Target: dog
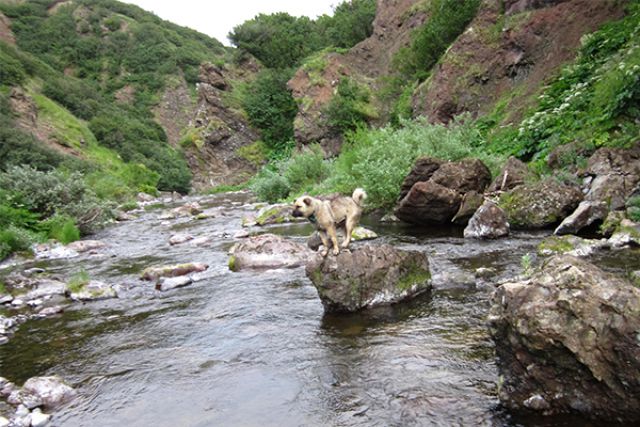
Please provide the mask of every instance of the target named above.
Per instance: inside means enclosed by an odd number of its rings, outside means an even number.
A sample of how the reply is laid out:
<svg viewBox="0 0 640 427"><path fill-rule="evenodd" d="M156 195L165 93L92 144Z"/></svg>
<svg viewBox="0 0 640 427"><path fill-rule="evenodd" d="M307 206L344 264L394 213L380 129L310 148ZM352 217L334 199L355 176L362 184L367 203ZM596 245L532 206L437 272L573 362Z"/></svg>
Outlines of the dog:
<svg viewBox="0 0 640 427"><path fill-rule="evenodd" d="M361 216L363 209L363 203L367 196L365 191L360 188L356 188L351 197L337 197L327 200L323 200L309 196L302 196L295 200L292 215L295 217L302 217L306 218L316 226L324 247L324 249L321 254L325 258L332 243L333 249L333 254L338 255L340 251L340 247L338 244L336 230L339 227L344 227L345 231L345 236L342 244L342 248L347 249L350 243L352 231L356 226Z"/></svg>

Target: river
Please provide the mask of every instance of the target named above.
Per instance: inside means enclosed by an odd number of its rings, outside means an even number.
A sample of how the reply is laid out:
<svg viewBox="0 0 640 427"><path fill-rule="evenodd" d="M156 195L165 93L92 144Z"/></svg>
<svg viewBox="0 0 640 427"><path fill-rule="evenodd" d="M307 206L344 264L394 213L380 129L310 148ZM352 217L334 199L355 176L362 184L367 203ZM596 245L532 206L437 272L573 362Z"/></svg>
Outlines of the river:
<svg viewBox="0 0 640 427"><path fill-rule="evenodd" d="M517 233L506 239L490 242L468 241L455 229L421 229L398 225L383 225L369 217L362 221L383 236L378 240L429 253L436 287L433 291L410 302L349 315L324 315L322 305L303 269L232 273L227 269L228 253L243 216L256 212L247 195L231 193L198 199L211 218L203 220L177 219L168 223L157 219L162 209L146 211L136 220L110 226L93 237L108 244L101 254L64 260L30 262L18 268L43 267L48 273L67 279L83 269L89 276L118 286L120 298L67 306L63 315L22 324L10 342L0 347L0 374L19 384L32 376L58 374L80 391L76 400L54 414L53 426L325 426L565 426L586 425L577 419L514 418L499 407L496 395L498 379L492 343L485 323L492 285L483 281L467 282L478 267L492 268L494 280L520 273L525 255L533 252L543 235L538 233ZM156 291L152 283L139 280L140 271L148 265L203 261L211 266L193 285L166 292ZM262 228L302 241L313 231L306 223ZM178 232L211 237L209 245L168 245L169 236Z"/></svg>

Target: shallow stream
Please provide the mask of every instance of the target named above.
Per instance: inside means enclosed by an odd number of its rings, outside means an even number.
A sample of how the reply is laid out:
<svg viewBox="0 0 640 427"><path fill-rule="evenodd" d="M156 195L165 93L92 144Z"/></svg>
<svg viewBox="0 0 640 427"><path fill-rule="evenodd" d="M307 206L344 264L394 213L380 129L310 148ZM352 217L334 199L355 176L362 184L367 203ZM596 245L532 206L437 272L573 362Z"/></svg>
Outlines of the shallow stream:
<svg viewBox="0 0 640 427"><path fill-rule="evenodd" d="M527 253L534 253L542 234L522 233L492 243L463 240L460 229L423 229L383 224L368 218L363 222L382 236L380 240L429 253L436 290L408 303L350 315L324 315L322 305L303 269L232 273L227 269L228 252L243 216L256 212L244 194L226 194L199 200L211 218L204 220L179 219L164 223L157 218L163 210L150 210L136 220L111 226L94 237L108 244L101 254L65 260L33 262L19 268L38 266L65 279L84 269L92 278L118 285L121 298L68 306L61 316L23 323L9 343L0 347L0 374L19 384L32 376L58 374L79 390L79 398L55 414L53 425L62 426L500 426L586 425L579 420L515 418L499 408L496 396L498 378L491 341L485 323L492 285L472 277L478 267L493 268L492 280L519 274ZM168 292L155 291L153 284L139 280L139 272L148 265L203 261L211 266L198 283ZM260 230L279 233L303 241L312 231L306 224L276 226ZM199 247L186 243L170 247L168 237L178 232L213 238L208 245Z"/></svg>

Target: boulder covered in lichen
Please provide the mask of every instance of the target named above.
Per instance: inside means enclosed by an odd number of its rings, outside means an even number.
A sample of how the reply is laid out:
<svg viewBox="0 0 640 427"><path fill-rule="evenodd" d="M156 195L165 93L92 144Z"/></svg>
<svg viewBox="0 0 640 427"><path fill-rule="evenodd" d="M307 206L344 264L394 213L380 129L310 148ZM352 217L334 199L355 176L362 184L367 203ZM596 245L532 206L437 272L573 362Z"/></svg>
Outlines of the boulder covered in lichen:
<svg viewBox="0 0 640 427"><path fill-rule="evenodd" d="M425 253L398 249L389 245L365 245L340 252L339 256L313 257L306 265L306 273L316 288L326 312L351 312L380 305L398 302L427 291L431 288L431 277L428 258Z"/></svg>

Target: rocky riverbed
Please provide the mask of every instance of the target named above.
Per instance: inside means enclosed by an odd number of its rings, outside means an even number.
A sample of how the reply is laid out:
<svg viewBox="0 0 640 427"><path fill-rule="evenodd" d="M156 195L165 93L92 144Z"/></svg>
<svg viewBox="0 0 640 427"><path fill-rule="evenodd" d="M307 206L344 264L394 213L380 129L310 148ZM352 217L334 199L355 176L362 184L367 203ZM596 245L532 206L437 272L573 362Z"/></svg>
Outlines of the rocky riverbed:
<svg viewBox="0 0 640 427"><path fill-rule="evenodd" d="M18 388L33 378L56 376L74 389L74 398L57 408L21 407L1 402L0 415L17 424L17 411L28 411L40 421L43 413L53 415L50 425L350 425L567 425L584 425L584 420L576 416L555 415L550 418L511 414L498 403L499 376L487 319L495 285L519 276L537 263L540 242L551 232L512 232L508 238L488 241L462 238L462 229L443 226L434 229L382 223L375 217L363 217L363 223L381 236L371 244L388 244L398 249L423 253L428 257L432 289L407 302L349 314L327 314L303 266L262 270L229 270L229 250L252 234L274 233L302 246L313 230L306 222L242 227L243 218L255 216L259 208L245 192L145 204L147 208L132 212L133 219L107 227L89 242L68 247L42 247L35 259L9 259L0 266L0 278L6 285L1 299L0 375ZM597 261L608 271L638 271L638 256L602 256Z"/></svg>

